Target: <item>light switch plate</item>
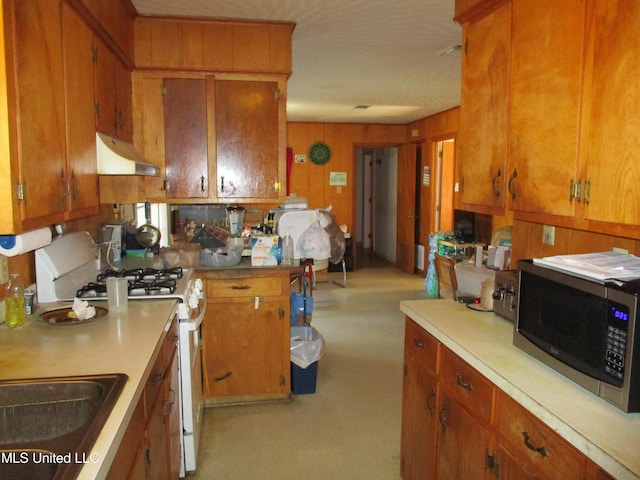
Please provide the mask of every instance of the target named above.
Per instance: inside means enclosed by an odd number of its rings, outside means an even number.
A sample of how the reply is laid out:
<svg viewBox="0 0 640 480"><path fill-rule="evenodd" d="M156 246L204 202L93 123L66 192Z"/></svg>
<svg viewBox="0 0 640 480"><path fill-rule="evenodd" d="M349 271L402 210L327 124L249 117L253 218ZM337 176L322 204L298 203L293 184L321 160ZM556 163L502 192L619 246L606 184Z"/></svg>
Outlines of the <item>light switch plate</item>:
<svg viewBox="0 0 640 480"><path fill-rule="evenodd" d="M555 226L544 225L543 230L543 238L542 242L543 244L553 246L555 243Z"/></svg>

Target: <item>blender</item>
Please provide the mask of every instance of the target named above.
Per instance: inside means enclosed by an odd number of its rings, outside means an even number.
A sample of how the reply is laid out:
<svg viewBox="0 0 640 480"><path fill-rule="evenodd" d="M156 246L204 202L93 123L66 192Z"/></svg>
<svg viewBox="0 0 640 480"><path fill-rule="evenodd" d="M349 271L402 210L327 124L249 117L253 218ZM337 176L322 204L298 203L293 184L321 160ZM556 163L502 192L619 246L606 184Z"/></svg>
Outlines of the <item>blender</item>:
<svg viewBox="0 0 640 480"><path fill-rule="evenodd" d="M239 236L241 235L244 223L244 207L238 206L228 206L226 209L226 222L232 236Z"/></svg>

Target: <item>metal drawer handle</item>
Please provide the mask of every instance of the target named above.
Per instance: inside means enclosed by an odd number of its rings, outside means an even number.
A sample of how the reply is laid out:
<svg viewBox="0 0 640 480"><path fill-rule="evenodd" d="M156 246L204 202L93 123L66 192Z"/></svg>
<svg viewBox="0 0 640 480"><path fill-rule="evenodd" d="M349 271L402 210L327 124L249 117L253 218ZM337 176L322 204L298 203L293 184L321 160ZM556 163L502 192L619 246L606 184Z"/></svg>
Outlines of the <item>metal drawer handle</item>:
<svg viewBox="0 0 640 480"><path fill-rule="evenodd" d="M530 438L528 432L524 431L522 432L525 446L529 449L535 452L540 454L543 457L548 457L548 455L545 448L543 447L538 447L534 445L534 444L530 442Z"/></svg>
<svg viewBox="0 0 640 480"><path fill-rule="evenodd" d="M247 290L251 288L249 285L234 285L230 287L232 288L230 289L237 290Z"/></svg>
<svg viewBox="0 0 640 480"><path fill-rule="evenodd" d="M464 382L462 377L460 373L456 373L456 381L459 386L471 392L473 388L471 383L469 382Z"/></svg>
<svg viewBox="0 0 640 480"><path fill-rule="evenodd" d="M232 375L232 372L230 371L225 374L219 377L215 377L214 380L216 382L222 381L228 378Z"/></svg>
<svg viewBox="0 0 640 480"><path fill-rule="evenodd" d="M425 348L424 343L425 342L423 342L417 338L414 338L413 341L414 346L418 348L423 349Z"/></svg>

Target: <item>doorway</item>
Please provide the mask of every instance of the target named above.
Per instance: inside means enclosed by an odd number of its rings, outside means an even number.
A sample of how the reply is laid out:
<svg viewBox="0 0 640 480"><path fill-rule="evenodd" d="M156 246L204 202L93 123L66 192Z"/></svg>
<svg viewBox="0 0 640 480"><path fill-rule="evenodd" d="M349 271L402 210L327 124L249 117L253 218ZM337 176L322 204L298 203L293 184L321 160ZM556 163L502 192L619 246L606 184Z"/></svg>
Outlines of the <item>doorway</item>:
<svg viewBox="0 0 640 480"><path fill-rule="evenodd" d="M413 144L409 152L410 158L415 158L415 163L412 170L407 169L405 175L415 175L411 178L404 181L405 186L410 180L415 186L415 208L416 214L414 244L406 246L405 250L414 249L414 262L408 266L423 276L427 274L430 236L433 232L451 231L453 227L455 164L455 134L449 134L441 137L433 138L423 142Z"/></svg>
<svg viewBox="0 0 640 480"><path fill-rule="evenodd" d="M361 247L386 260L395 264L397 241L396 237L398 208L397 200L398 178L398 147L357 147L356 152L356 176L357 180L356 189L356 246Z"/></svg>

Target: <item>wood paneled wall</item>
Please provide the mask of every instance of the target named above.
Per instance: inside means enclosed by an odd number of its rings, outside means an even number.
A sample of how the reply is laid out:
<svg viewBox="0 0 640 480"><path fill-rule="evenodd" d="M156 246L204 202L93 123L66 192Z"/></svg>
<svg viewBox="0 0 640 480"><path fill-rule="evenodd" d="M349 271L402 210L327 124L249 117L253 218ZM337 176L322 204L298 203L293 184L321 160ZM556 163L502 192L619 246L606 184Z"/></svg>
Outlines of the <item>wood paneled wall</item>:
<svg viewBox="0 0 640 480"><path fill-rule="evenodd" d="M515 220L513 227L512 267L516 268L518 259L538 258L555 255L588 253L610 251L615 247L627 250L631 254L640 256L640 241L626 238L560 227L555 227L555 241L553 246L543 245L542 241L544 224L520 221Z"/></svg>
<svg viewBox="0 0 640 480"><path fill-rule="evenodd" d="M358 147L368 147L403 146L406 138L407 125L383 125L359 124L289 122L287 128L288 146L293 149L293 154L303 154L307 156L306 163L293 163L290 178L290 193L308 198L310 208L326 208L331 205L338 224L347 224L349 232L353 232L355 227L355 154ZM310 147L319 140L325 143L331 148L331 160L324 165L316 165L310 161L308 152ZM347 185L340 188L328 185L330 172L347 172Z"/></svg>

